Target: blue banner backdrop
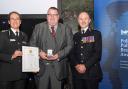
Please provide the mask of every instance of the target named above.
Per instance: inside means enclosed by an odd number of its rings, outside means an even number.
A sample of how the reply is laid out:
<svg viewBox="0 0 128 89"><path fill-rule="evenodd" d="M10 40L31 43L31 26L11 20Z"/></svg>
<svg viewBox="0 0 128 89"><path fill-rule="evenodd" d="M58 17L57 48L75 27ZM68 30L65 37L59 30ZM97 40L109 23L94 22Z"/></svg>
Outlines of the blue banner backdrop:
<svg viewBox="0 0 128 89"><path fill-rule="evenodd" d="M128 0L94 0L94 18L95 28L101 31L102 33L103 48L102 55L102 59L101 64L103 72L103 79L100 84L100 89L128 89Z"/></svg>

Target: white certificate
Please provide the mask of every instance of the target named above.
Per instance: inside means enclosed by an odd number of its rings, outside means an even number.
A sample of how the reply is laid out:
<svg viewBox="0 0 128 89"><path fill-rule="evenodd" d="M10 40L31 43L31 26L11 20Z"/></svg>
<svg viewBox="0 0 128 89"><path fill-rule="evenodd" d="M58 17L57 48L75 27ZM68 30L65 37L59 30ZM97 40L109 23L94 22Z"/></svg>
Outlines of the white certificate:
<svg viewBox="0 0 128 89"><path fill-rule="evenodd" d="M39 70L39 49L36 47L22 46L22 54L23 52L22 59L22 72L38 72Z"/></svg>

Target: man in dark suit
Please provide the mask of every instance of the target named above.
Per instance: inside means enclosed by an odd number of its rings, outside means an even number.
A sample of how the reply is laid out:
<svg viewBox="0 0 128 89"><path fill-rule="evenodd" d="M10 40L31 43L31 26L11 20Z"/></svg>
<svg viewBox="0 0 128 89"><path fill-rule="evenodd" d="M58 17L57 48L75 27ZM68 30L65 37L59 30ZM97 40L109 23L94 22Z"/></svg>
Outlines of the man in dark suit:
<svg viewBox="0 0 128 89"><path fill-rule="evenodd" d="M61 89L62 86L61 85L63 79L67 77L67 56L69 53L72 47L73 43L73 37L71 29L68 27L58 22L59 20L59 11L58 9L54 7L50 7L48 10L47 15L47 22L39 23L41 24L36 25L34 31L30 40L30 45L33 46L39 47L40 51L40 69L39 73L37 73L35 77L38 89L49 89L47 88L54 89Z"/></svg>
<svg viewBox="0 0 128 89"><path fill-rule="evenodd" d="M102 73L100 65L101 53L102 48L102 44L101 33L99 31L93 30L90 27L89 29L89 25L91 21L89 14L86 12L81 12L78 17L78 21L80 28L79 32L76 33L73 38L74 40L74 47L71 53L71 62L70 60L72 72L73 78L74 89L98 89L99 81L102 77Z"/></svg>
<svg viewBox="0 0 128 89"><path fill-rule="evenodd" d="M26 75L23 73L22 72L22 65L21 67L22 62L21 58L22 54L21 48L22 46L27 44L27 35L26 37L25 33L21 32L19 29L21 22L20 14L17 12L13 12L15 11L11 12L10 12L8 17L8 21L10 25L10 29L6 30L4 30L1 32L0 33L0 89L24 89Z"/></svg>

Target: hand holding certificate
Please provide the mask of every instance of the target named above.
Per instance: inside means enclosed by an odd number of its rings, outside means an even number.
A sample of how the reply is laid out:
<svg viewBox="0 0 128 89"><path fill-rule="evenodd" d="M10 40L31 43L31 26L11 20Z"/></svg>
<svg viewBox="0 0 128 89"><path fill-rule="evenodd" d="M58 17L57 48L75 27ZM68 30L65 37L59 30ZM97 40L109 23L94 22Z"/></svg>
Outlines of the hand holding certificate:
<svg viewBox="0 0 128 89"><path fill-rule="evenodd" d="M22 61L22 72L39 72L39 49L36 47L22 46L22 54L23 52Z"/></svg>

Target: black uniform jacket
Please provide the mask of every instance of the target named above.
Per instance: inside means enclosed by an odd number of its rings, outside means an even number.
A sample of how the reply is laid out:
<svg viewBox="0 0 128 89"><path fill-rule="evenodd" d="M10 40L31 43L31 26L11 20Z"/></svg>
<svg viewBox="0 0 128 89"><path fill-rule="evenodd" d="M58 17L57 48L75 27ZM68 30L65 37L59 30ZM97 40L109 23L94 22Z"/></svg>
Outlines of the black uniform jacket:
<svg viewBox="0 0 128 89"><path fill-rule="evenodd" d="M14 52L14 51L18 49L19 50L21 50L23 45L26 45L27 43L27 37L24 33L20 31L19 33L19 37L16 37L14 33L13 34L12 30L8 29L10 30L4 30L1 32L0 33L0 81L13 81L18 80L24 78L25 78L25 74L23 73L22 72L22 68L21 66L22 62L21 57L17 57L17 58L13 60L11 59L12 55Z"/></svg>
<svg viewBox="0 0 128 89"><path fill-rule="evenodd" d="M74 34L74 47L71 53L71 59L70 63L71 61L72 74L74 78L86 79L87 78L94 78L101 79L102 77L102 73L100 65L101 56L102 46L102 42L101 33L99 31L93 30L88 29L83 35L81 32L76 32L78 33ZM84 64L86 66L87 70L84 74L81 74L76 71L75 66L78 64Z"/></svg>

